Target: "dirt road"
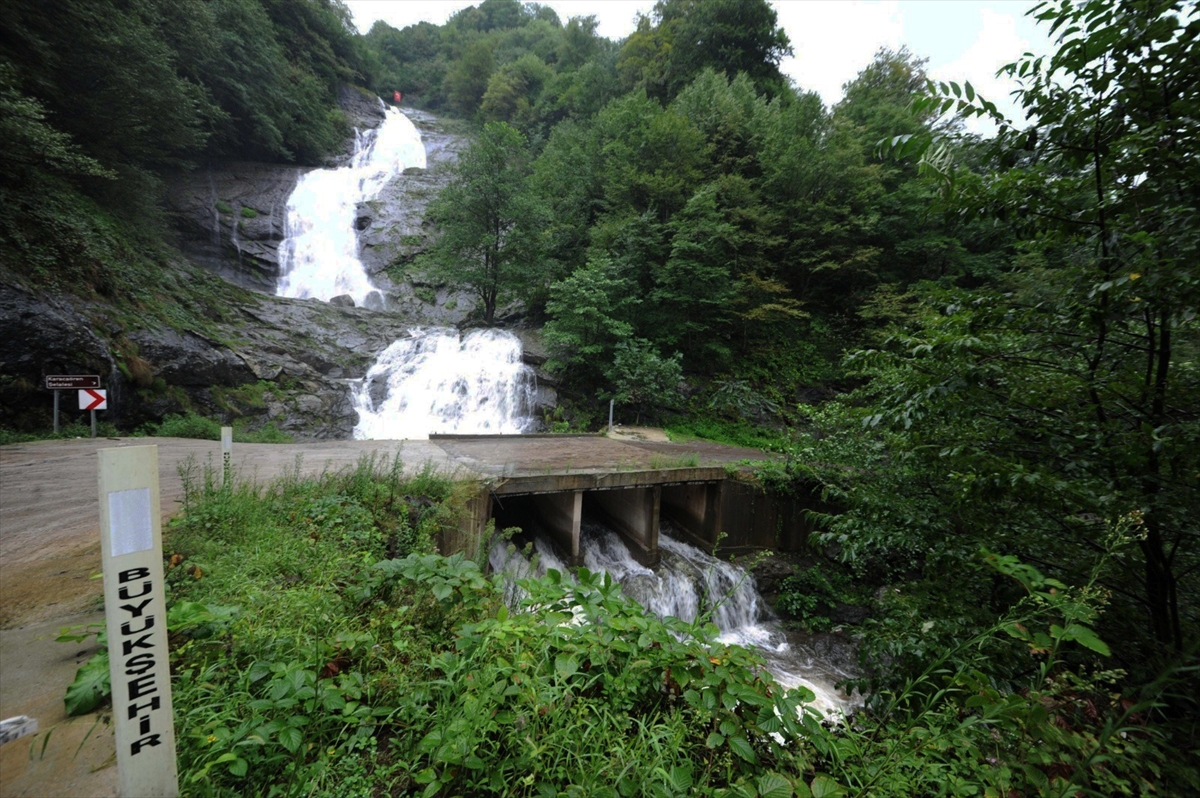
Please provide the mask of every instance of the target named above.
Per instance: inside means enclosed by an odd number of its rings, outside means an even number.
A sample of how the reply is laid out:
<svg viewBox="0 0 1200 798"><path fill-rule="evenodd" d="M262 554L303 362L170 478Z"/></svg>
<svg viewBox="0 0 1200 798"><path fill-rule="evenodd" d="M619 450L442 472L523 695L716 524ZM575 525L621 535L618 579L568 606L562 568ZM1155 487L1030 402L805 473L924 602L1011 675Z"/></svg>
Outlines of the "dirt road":
<svg viewBox="0 0 1200 798"><path fill-rule="evenodd" d="M218 442L178 439L111 438L94 440L48 441L0 447L0 719L24 714L39 720L39 734L0 745L0 796L77 797L117 795L112 728L91 716L68 720L61 699L77 668L95 648L53 642L61 627L102 621L100 559L96 452L101 448L158 445L163 518L175 514L184 493L179 467L190 461L200 467L220 460ZM305 473L351 466L368 453L400 457L407 467L417 468L428 462L453 470L454 465L440 448L425 441L338 441L287 445L235 444L233 463L239 474L266 481L296 467L298 459Z"/></svg>

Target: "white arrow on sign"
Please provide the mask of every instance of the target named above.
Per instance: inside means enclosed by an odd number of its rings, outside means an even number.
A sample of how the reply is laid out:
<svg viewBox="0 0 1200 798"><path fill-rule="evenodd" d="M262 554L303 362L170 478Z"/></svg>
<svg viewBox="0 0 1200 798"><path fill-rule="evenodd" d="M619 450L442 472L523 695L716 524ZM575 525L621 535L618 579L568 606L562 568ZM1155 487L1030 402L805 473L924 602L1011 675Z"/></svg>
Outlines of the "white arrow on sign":
<svg viewBox="0 0 1200 798"><path fill-rule="evenodd" d="M107 405L106 390L102 389L87 389L78 391L80 410L107 410Z"/></svg>

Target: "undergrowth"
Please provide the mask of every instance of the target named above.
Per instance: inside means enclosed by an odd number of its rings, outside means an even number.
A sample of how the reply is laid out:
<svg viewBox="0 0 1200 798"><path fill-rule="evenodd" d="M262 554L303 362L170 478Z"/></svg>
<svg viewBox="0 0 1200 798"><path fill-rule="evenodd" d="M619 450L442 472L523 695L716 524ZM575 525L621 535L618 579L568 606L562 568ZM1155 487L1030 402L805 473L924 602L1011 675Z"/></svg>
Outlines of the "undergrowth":
<svg viewBox="0 0 1200 798"><path fill-rule="evenodd" d="M1011 557L988 554L982 563L1023 588L1028 597L985 633L931 654L924 667L899 685L882 685L851 722L825 722L805 708L810 692L779 688L756 653L718 642L712 625L658 619L624 598L609 577L579 569L571 581L551 570L545 578L519 580L526 598L518 610L505 604L505 575L488 577L476 559L436 554L434 540L455 528L472 486L458 486L429 469L407 470L397 461L363 459L355 469L306 477L298 467L269 486L236 479L220 485L213 470L186 472L183 514L170 524L165 543L174 699L181 785L185 795L279 795L750 796L1075 795L1166 794L1200 784L1186 762L1168 756L1167 740L1148 721L1158 696L1123 697L1110 691L1113 674L1069 668L1071 650L1108 654L1091 627L1105 600L1094 584L1071 589ZM983 664L997 638L1027 652L1024 682L999 686L983 675Z"/></svg>

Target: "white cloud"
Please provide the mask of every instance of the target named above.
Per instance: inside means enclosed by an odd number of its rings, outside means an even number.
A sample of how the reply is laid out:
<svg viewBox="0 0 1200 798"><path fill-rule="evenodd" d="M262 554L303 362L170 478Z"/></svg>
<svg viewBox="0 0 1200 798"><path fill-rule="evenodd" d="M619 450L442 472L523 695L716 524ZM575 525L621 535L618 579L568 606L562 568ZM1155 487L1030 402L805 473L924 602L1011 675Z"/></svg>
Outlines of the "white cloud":
<svg viewBox="0 0 1200 798"><path fill-rule="evenodd" d="M777 0L774 4L779 22L791 41L795 56L783 59L781 70L802 89L815 90L829 106L841 99L843 84L851 80L867 65L880 47L899 48L903 39L903 21L900 4L894 0L886 2L863 2L859 0L818 0L801 2Z"/></svg>
<svg viewBox="0 0 1200 798"><path fill-rule="evenodd" d="M956 59L947 63L929 66L930 78L942 81L970 82L976 91L995 104L1004 115L1018 123L1024 120L1023 113L1010 95L1017 85L1006 77L997 77L996 73L1001 67L1018 59L1022 53L1030 49L1031 43L1017 32L1016 18L983 7L980 11L982 19L982 28L974 42ZM989 122L973 117L967 124L968 129L980 133L994 132L994 126Z"/></svg>

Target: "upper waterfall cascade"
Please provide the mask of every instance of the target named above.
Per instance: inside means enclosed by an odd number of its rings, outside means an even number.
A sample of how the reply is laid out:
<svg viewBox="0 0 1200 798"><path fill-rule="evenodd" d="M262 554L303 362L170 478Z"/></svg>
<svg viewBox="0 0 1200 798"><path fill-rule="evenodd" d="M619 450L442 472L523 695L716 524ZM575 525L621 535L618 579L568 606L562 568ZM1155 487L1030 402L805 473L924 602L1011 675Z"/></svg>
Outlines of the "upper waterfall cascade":
<svg viewBox="0 0 1200 798"><path fill-rule="evenodd" d="M426 168L426 152L420 134L409 118L395 108L387 108L383 122L376 130L357 131L354 154L348 165L332 169L315 169L301 176L287 202L286 237L280 247L281 275L276 292L279 296L328 300L340 295L350 295L357 305L383 306L383 296L372 283L358 256L358 237L355 224L357 206L376 197L387 183L408 168Z"/></svg>

